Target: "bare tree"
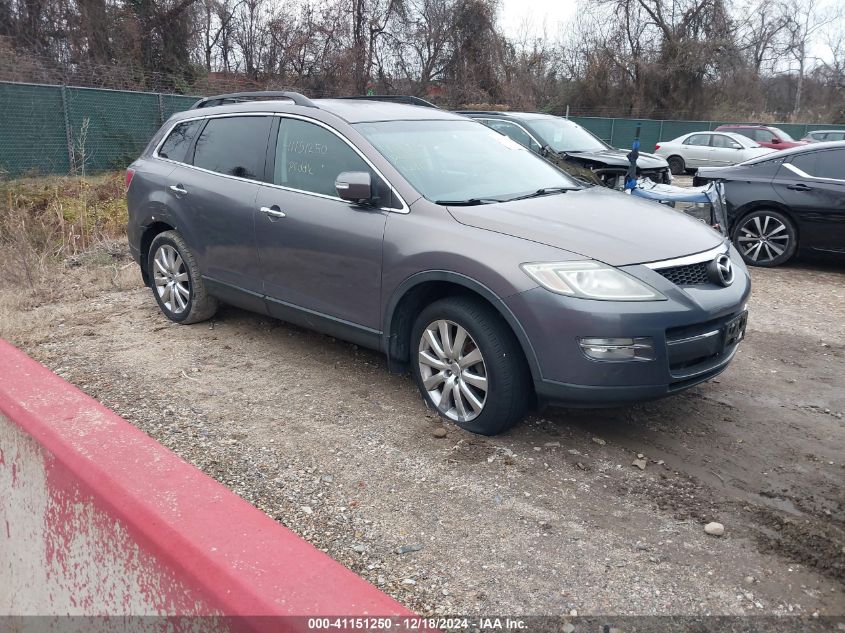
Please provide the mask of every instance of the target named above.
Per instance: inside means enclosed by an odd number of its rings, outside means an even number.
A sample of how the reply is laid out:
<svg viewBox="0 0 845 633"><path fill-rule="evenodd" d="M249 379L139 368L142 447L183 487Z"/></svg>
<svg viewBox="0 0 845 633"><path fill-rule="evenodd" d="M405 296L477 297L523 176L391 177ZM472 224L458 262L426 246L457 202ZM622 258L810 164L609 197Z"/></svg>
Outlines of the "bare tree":
<svg viewBox="0 0 845 633"><path fill-rule="evenodd" d="M793 115L797 114L801 107L806 73L808 65L813 61L810 54L811 45L817 34L829 25L841 18L841 9L836 9L832 6L826 7L813 0L786 0L785 11L789 17L786 26L788 34L788 45L787 52L797 66L797 77L794 100L792 109Z"/></svg>

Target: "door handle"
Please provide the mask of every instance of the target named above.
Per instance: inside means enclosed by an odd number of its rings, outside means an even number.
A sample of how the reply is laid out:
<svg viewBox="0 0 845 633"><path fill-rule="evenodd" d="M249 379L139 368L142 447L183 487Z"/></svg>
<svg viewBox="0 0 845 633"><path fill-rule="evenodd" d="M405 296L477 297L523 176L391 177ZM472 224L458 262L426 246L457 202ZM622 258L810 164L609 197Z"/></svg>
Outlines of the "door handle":
<svg viewBox="0 0 845 633"><path fill-rule="evenodd" d="M179 195L185 195L189 192L180 185L182 184L177 184L179 185L171 185L169 188L171 191Z"/></svg>
<svg viewBox="0 0 845 633"><path fill-rule="evenodd" d="M274 205L271 207L261 207L259 210L270 218L285 218L286 215L278 206Z"/></svg>
<svg viewBox="0 0 845 633"><path fill-rule="evenodd" d="M787 186L788 189L796 191L803 191L801 192L813 190L812 189L812 188L804 184L800 183L796 184Z"/></svg>

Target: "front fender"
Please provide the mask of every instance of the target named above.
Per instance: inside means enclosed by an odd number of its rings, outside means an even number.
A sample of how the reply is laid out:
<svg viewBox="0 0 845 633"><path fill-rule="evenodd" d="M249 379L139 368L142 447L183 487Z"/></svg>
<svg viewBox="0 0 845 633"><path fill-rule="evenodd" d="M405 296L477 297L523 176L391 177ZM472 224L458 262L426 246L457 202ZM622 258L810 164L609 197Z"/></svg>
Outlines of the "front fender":
<svg viewBox="0 0 845 633"><path fill-rule="evenodd" d="M523 328L510 309L501 298L485 285L465 275L451 271L443 270L430 270L416 273L403 281L393 292L387 302L384 315L383 339L382 344L384 350L389 354L391 349L391 338L397 335L390 330L395 311L403 297L414 288L422 284L433 281L450 283L461 286L479 295L492 305L507 323L516 337L522 349L534 380L539 380L541 376L538 359L533 346Z"/></svg>

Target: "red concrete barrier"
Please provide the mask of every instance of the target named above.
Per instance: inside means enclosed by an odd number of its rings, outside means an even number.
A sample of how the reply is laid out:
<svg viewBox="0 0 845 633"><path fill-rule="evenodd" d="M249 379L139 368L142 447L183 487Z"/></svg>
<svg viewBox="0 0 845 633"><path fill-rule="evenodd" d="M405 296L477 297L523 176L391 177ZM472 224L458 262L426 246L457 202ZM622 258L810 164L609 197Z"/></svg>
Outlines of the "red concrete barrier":
<svg viewBox="0 0 845 633"><path fill-rule="evenodd" d="M0 338L0 614L299 616L412 616L408 610L192 466L112 412ZM265 627L276 631L305 628L305 620L268 620ZM246 628L265 628L257 618ZM229 624L242 629L245 621L233 620Z"/></svg>

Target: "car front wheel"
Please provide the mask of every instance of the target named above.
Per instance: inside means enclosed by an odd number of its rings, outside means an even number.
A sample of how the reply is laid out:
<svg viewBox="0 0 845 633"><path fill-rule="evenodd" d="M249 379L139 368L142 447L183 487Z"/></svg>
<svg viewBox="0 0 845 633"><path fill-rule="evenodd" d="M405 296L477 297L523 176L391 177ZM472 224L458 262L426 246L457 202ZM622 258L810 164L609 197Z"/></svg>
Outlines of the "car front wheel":
<svg viewBox="0 0 845 633"><path fill-rule="evenodd" d="M781 265L793 257L797 248L797 232L791 220L783 214L777 211L766 209L753 212L744 217L738 222L733 234L733 241L746 263L757 266L766 267L772 267Z"/></svg>
<svg viewBox="0 0 845 633"><path fill-rule="evenodd" d="M421 311L412 329L412 371L421 393L428 406L466 430L485 435L494 435L510 428L522 418L528 406L531 390L528 371L518 343L507 325L493 308L482 301L467 297L451 297L436 301Z"/></svg>

